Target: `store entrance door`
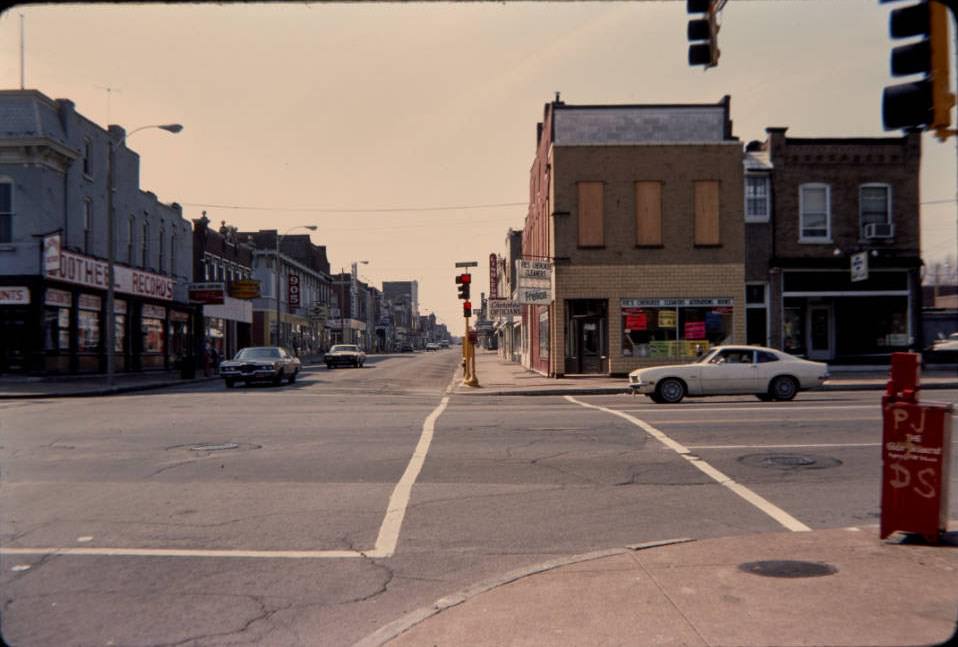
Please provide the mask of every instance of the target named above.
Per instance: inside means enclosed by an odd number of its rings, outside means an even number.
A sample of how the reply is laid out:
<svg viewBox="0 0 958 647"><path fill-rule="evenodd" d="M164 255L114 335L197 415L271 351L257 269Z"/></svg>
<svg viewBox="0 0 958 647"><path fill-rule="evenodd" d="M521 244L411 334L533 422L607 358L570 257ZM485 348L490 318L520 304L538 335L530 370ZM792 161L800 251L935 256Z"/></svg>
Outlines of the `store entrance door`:
<svg viewBox="0 0 958 647"><path fill-rule="evenodd" d="M808 310L808 336L807 345L809 359L818 360L830 360L834 358L834 316L831 304L810 304Z"/></svg>
<svg viewBox="0 0 958 647"><path fill-rule="evenodd" d="M566 373L595 374L603 374L608 372L608 360L607 303L603 300L571 300L567 302L568 314L568 333L566 363L565 361Z"/></svg>

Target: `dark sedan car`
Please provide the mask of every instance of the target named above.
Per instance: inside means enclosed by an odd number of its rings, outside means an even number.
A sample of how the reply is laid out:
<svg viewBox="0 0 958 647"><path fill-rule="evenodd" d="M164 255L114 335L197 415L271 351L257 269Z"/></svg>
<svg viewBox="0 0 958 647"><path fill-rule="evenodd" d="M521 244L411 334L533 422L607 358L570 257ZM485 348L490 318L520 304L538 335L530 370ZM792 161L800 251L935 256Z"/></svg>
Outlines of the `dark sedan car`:
<svg viewBox="0 0 958 647"><path fill-rule="evenodd" d="M325 362L329 370L338 366L352 366L358 368L362 367L365 361L366 357L365 353L356 345L350 344L339 344L333 346L325 356Z"/></svg>
<svg viewBox="0 0 958 647"><path fill-rule="evenodd" d="M270 381L275 385L279 385L285 378L290 384L294 383L301 366L300 360L285 349L280 347L249 347L240 350L232 360L222 362L219 367L220 374L224 379L227 388L232 388L237 382L242 381L248 384L255 381Z"/></svg>

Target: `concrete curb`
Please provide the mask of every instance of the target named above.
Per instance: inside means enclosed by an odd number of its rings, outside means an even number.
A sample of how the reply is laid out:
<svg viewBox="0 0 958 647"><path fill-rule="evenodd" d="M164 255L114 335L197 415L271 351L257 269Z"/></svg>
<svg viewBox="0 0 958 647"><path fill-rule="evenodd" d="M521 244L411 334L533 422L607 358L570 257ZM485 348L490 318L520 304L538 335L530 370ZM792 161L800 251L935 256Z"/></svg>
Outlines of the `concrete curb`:
<svg viewBox="0 0 958 647"><path fill-rule="evenodd" d="M489 591L526 577L566 566L631 552L693 541L693 538L677 538L629 545L625 547L592 552L549 561L535 565L514 570L497 577L486 580L439 599L431 605L417 609L384 626L355 643L352 647L379 647L433 616Z"/></svg>
<svg viewBox="0 0 958 647"><path fill-rule="evenodd" d="M477 396L549 396L631 394L631 390L627 387L600 387L582 388L572 387L568 388L544 387L536 389L498 390L499 391L486 390L482 388L474 389L461 388L453 392L458 395ZM856 391L881 391L885 390L885 383L854 383L826 385L815 391L841 392ZM924 384L920 387L922 391L953 389L958 389L958 381Z"/></svg>
<svg viewBox="0 0 958 647"><path fill-rule="evenodd" d="M143 384L123 386L115 386L111 388L104 388L81 391L19 394L0 394L0 400L36 399L65 398L94 397L167 388L207 382L222 379L219 375L207 377L158 383Z"/></svg>

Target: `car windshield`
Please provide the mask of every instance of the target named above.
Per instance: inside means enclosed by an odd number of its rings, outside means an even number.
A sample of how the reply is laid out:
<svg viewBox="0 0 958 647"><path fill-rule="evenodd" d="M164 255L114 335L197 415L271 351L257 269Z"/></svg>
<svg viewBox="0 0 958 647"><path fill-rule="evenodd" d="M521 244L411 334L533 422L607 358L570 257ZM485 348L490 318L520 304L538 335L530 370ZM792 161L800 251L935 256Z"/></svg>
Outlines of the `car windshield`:
<svg viewBox="0 0 958 647"><path fill-rule="evenodd" d="M234 359L239 360L266 359L275 359L280 357L279 348L245 348L238 352Z"/></svg>
<svg viewBox="0 0 958 647"><path fill-rule="evenodd" d="M331 350L332 353L339 352L358 352L359 348L354 345L334 345Z"/></svg>
<svg viewBox="0 0 958 647"><path fill-rule="evenodd" d="M719 351L717 349L713 349L697 359L695 363L707 363L711 361L715 357Z"/></svg>

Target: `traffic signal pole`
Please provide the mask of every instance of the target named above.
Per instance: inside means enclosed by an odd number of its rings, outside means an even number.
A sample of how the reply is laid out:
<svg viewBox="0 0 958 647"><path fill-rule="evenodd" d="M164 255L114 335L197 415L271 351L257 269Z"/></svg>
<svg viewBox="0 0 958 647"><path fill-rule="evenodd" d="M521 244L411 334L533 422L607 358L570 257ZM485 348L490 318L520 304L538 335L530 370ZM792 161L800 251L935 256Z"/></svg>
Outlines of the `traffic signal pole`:
<svg viewBox="0 0 958 647"><path fill-rule="evenodd" d="M470 334L469 322L472 312L470 298L471 275L467 272L456 276L455 281L458 286L458 298L463 300L464 329L463 346L462 352L463 356L462 364L463 370L463 384L467 386L478 387L479 385L475 367L475 353ZM456 263L456 267L475 267L479 263L473 262Z"/></svg>

